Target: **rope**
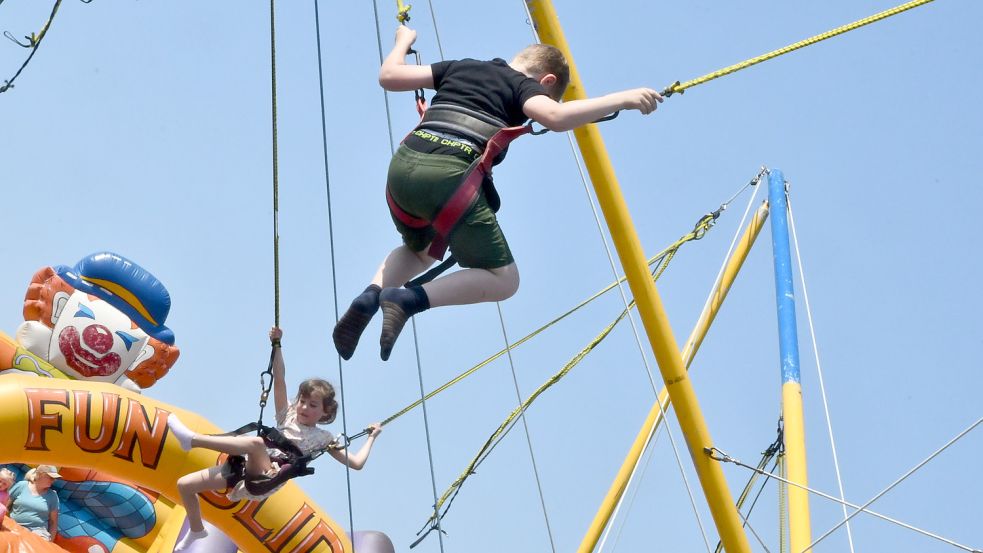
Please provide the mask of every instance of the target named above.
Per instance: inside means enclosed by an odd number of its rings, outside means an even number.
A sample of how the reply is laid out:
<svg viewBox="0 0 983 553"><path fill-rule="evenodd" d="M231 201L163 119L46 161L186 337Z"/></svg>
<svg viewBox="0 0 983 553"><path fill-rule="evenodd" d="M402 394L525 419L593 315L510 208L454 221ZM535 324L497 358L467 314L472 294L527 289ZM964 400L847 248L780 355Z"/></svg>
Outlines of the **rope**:
<svg viewBox="0 0 983 553"><path fill-rule="evenodd" d="M788 486L784 480L788 476L787 471L787 466L784 454L779 457L779 472L783 480L779 480L778 491L778 507L779 529L779 552L784 553L789 552L790 546L788 543L790 536L786 531L788 523L787 518Z"/></svg>
<svg viewBox="0 0 983 553"><path fill-rule="evenodd" d="M29 39L29 44L22 44L11 36L7 31L5 35L19 45L27 48L31 48L31 52L13 76L9 79L4 81L4 84L0 88L0 93L5 92L14 86L14 82L31 60L35 54L47 32L63 0L56 0L47 20L38 34L32 34L24 38Z"/></svg>
<svg viewBox="0 0 983 553"><path fill-rule="evenodd" d="M551 549L555 553L556 548L548 514L544 495L533 448L531 436L524 412L520 416L524 428L529 452L537 488ZM514 363L509 346L509 340L500 301L496 305L501 325L503 338L506 346L507 356L511 370L517 400L521 407L522 399Z"/></svg>
<svg viewBox="0 0 983 553"><path fill-rule="evenodd" d="M446 514L465 480L475 473L475 469L486 458L495 444L507 435L520 415L524 413L539 396L563 378L604 340L621 320L626 317L635 304L634 299L618 316L559 370L529 396L519 407L512 411L503 423L495 430L459 477L450 485L434 506L434 511L421 530L422 535L413 545L420 543L431 531L438 528L441 520ZM657 265L653 272L652 280L657 280L664 272L679 246L686 241L687 237L695 235L696 230L678 240L676 248L669 251Z"/></svg>
<svg viewBox="0 0 983 553"><path fill-rule="evenodd" d="M681 83L677 81L662 91L663 96L668 97L677 92L682 93L687 89L735 72L793 51L819 42L900 13L933 1L934 0L914 0L857 21L814 36L773 51L724 68L694 79Z"/></svg>
<svg viewBox="0 0 983 553"><path fill-rule="evenodd" d="M774 478L782 483L796 487L837 503L844 504L855 511L809 545L802 553L807 552L854 516L862 512L943 542L972 553L980 553L981 549L969 547L938 535L902 522L866 508L873 503L971 431L983 422L983 418L980 418L884 489L863 505L857 505L792 481L779 475L760 471L762 475ZM715 447L704 448L704 453L714 460L721 462L728 462L755 471L761 470L744 463Z"/></svg>
<svg viewBox="0 0 983 553"><path fill-rule="evenodd" d="M412 322L413 339L421 397L418 404L422 406L425 433L433 497L436 504L437 498L436 478L433 461L433 455L427 410L425 403L426 399L422 373L422 364L420 355L417 326L413 317ZM388 92L383 88L386 110L386 115L390 141L390 156L395 154L395 142L393 136L393 127ZM379 59L381 64L383 60L382 43L377 0L373 0L373 7L375 19ZM397 20L404 25L409 19L409 5L404 5L402 0L396 0L397 6ZM438 524L437 526L440 552L444 552L443 536Z"/></svg>
<svg viewBox="0 0 983 553"><path fill-rule="evenodd" d="M772 470L779 464L777 457L784 455L784 436L783 421L780 416L779 420L776 439L762 453L762 457L757 466L757 470L753 472L743 489L736 503L737 508L739 512L749 496L759 475L763 472L769 462L775 460ZM761 484L755 497L747 511L747 515L741 514L745 526L768 480L766 478ZM724 550L722 541L718 541L715 549L715 553L720 553Z"/></svg>
<svg viewBox="0 0 983 553"><path fill-rule="evenodd" d="M503 348L427 394L422 398L408 405L382 421L380 425L384 426L413 410L424 401L429 399L457 384L507 353L507 349ZM625 276L617 281L610 284L590 297L510 345L510 349L515 349L595 300L616 287L618 283L624 281ZM709 215L701 219L694 230L681 238L648 261L650 266L663 260L673 250L677 249L686 242L700 239L712 225L712 221ZM354 439L359 436L354 436L350 439Z"/></svg>
<svg viewBox="0 0 983 553"><path fill-rule="evenodd" d="M337 268L334 244L333 219L329 171L329 163L327 143L327 129L324 93L324 78L321 43L321 35L319 11L319 0L315 0L314 7L319 86L319 93L322 135L322 145L328 226L332 288L335 325L339 319L337 278L336 273ZM342 425L343 435L348 435L343 364L339 354L337 359L339 378L339 389ZM354 536L353 508L351 478L351 468L345 463L345 472L350 531ZM346 459L350 452L346 446L345 453Z"/></svg>
<svg viewBox="0 0 983 553"><path fill-rule="evenodd" d="M816 545L860 512L870 512L865 509L931 460L983 422L982 417L959 434L892 483L860 507L849 505L857 510L811 543L802 553L810 550ZM908 528L953 545L975 553L980 550L966 547L955 542L927 532L921 531L911 526L903 525Z"/></svg>
<svg viewBox="0 0 983 553"><path fill-rule="evenodd" d="M786 187L786 201L787 211L798 267L812 344L812 348L814 353L824 411L831 448L835 474L841 499L845 499L845 494L838 459L824 382L824 377L821 365L814 325L800 250L792 211L790 195ZM851 553L855 552L851 526L848 522L846 526L848 541ZM841 505L844 518L848 515L846 505Z"/></svg>
<svg viewBox="0 0 983 553"><path fill-rule="evenodd" d="M272 146L273 204L273 246L274 268L274 324L279 328L280 316L279 263L278 232L278 149L276 77L275 20L275 0L270 0L270 32L271 60Z"/></svg>

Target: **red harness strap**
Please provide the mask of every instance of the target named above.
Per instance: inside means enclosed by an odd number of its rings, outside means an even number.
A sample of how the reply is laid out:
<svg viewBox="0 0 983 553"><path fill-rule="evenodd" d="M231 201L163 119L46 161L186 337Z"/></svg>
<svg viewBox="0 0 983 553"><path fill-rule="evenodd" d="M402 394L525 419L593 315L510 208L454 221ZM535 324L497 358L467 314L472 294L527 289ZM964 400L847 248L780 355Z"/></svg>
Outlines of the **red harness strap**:
<svg viewBox="0 0 983 553"><path fill-rule="evenodd" d="M469 166L461 183L449 199L440 209L432 221L417 217L406 212L394 201L387 187L386 192L387 202L394 216L401 222L411 228L424 228L431 225L436 233L427 254L438 260L442 260L447 249L449 236L458 222L475 203L479 195L482 183L486 175L490 174L494 160L512 141L532 130L530 125L503 128L496 132L488 142L481 156Z"/></svg>

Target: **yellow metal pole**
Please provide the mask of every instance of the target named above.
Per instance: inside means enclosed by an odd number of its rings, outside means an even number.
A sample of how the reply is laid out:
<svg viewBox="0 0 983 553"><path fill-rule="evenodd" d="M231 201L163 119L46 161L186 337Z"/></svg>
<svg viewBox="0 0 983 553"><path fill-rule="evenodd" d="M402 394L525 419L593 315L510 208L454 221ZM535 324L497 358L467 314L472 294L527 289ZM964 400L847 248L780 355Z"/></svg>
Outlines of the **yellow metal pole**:
<svg viewBox="0 0 983 553"><path fill-rule="evenodd" d="M637 301L640 316L676 412L712 515L724 546L729 553L750 553L750 548L721 467L704 453L704 448L712 447L713 443L706 426L691 382L688 377L660 297L650 276L644 254L598 129L594 124L575 129L574 133L632 292ZM570 64L571 84L565 96L567 100L587 97L551 1L547 0L527 0L527 4L542 41L555 46L563 52Z"/></svg>
<svg viewBox="0 0 983 553"><path fill-rule="evenodd" d="M662 413L669 407L669 397L667 391L664 387L658 394L657 403L653 406L584 538L577 553L590 553L594 550L602 532L609 522L615 507L626 489L629 480L649 438L663 421ZM720 307L761 230L768 215L768 205L766 201L758 208L728 262L723 273L712 291L710 300L705 307L687 342L682 354L684 365L689 367Z"/></svg>

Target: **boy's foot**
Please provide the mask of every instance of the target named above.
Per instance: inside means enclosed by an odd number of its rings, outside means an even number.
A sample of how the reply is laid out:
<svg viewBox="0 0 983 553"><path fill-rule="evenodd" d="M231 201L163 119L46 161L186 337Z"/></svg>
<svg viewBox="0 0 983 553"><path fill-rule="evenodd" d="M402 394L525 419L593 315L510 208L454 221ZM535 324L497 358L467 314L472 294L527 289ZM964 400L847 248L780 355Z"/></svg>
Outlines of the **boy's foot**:
<svg viewBox="0 0 983 553"><path fill-rule="evenodd" d="M379 299L381 288L376 285L371 285L357 297L339 320L334 329L332 336L336 349L343 359L347 360L351 358L356 348L361 335L373 316L379 308Z"/></svg>
<svg viewBox="0 0 983 553"><path fill-rule="evenodd" d="M407 289L399 288L385 288L380 295L380 302L383 313L383 322L380 340L380 354L383 361L388 360L396 340L408 319L414 315L429 308L429 300L423 287L412 287Z"/></svg>
<svg viewBox="0 0 983 553"><path fill-rule="evenodd" d="M192 440L196 434L185 426L174 413L170 413L167 418L167 424L170 431L178 441L183 450L188 451L192 448Z"/></svg>
<svg viewBox="0 0 983 553"><path fill-rule="evenodd" d="M194 541L201 539L207 536L208 534L207 530L195 531L190 530L175 546L173 550L175 553L186 550L191 546Z"/></svg>

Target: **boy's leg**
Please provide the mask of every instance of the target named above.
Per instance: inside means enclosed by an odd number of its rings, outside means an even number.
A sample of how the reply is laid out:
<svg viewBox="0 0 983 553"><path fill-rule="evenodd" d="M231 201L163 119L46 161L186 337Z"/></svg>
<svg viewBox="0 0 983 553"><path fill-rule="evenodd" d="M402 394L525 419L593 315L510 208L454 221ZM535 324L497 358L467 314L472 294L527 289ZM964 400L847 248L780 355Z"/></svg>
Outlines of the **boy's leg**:
<svg viewBox="0 0 983 553"><path fill-rule="evenodd" d="M518 289L520 281L517 267L514 262L506 266L492 269L482 269L474 268L461 270L437 279L422 286L426 293L431 307L437 307L451 305L462 305L485 302L502 301L513 296Z"/></svg>
<svg viewBox="0 0 983 553"><path fill-rule="evenodd" d="M415 252L405 245L401 245L391 252L377 270L370 285L353 302L339 320L333 332L333 340L337 350L344 360L349 360L352 356L362 333L379 307L379 295L383 287L398 287L430 267L436 260L427 255L426 250Z"/></svg>
<svg viewBox="0 0 983 553"><path fill-rule="evenodd" d="M380 341L380 352L382 360L388 360L395 342L408 319L418 313L430 308L451 305L461 305L494 301L502 301L514 295L519 285L519 273L514 262L506 266L492 269L469 268L458 271L425 284L421 287L401 288L384 288L380 296L380 301L383 311L383 326Z"/></svg>

